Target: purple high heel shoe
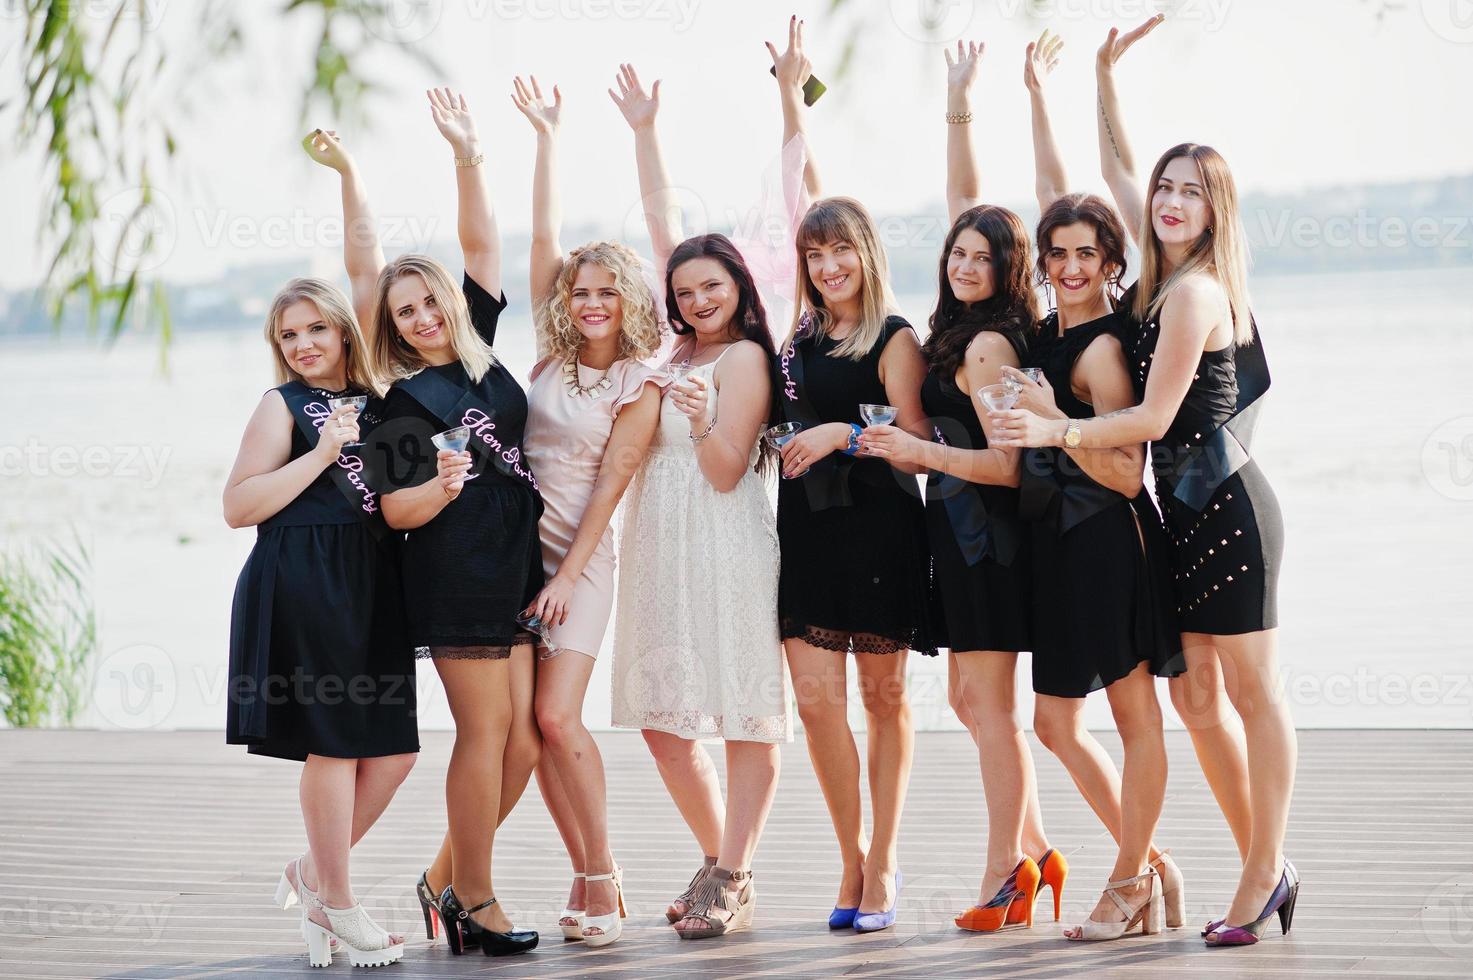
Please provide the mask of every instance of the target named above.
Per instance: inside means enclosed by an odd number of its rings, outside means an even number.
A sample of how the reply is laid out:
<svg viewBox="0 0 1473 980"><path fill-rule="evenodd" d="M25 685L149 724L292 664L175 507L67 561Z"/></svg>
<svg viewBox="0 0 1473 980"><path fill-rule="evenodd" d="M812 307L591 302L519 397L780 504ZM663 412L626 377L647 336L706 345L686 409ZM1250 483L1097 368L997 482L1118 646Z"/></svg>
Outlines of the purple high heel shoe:
<svg viewBox="0 0 1473 980"><path fill-rule="evenodd" d="M1219 947L1251 945L1257 943L1269 921L1277 912L1283 934L1287 934L1290 929L1300 887L1300 878L1296 868L1286 859L1283 873L1278 884L1268 900L1259 918L1242 926L1231 926L1222 921L1203 935L1204 941L1208 946Z"/></svg>

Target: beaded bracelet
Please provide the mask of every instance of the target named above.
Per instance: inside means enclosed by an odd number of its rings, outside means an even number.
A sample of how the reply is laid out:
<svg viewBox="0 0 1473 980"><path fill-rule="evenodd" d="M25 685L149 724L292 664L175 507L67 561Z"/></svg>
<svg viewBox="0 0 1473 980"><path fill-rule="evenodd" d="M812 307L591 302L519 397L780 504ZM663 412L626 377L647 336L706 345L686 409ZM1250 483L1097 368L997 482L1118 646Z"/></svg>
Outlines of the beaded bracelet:
<svg viewBox="0 0 1473 980"><path fill-rule="evenodd" d="M966 124L973 121L973 113L969 111L955 113L951 112L946 113L946 122L952 124Z"/></svg>

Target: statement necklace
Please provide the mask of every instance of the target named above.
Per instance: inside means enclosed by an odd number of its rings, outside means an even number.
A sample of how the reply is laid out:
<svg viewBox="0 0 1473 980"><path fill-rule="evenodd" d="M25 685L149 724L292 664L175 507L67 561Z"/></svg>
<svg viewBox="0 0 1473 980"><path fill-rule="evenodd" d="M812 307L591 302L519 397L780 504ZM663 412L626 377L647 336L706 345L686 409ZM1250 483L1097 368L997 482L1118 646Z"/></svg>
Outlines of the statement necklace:
<svg viewBox="0 0 1473 980"><path fill-rule="evenodd" d="M612 381L609 376L611 368L605 370L598 380L587 386L581 385L577 355L573 354L569 356L564 365L564 373L568 388L568 396L573 397L583 397L594 398L599 393L612 387Z"/></svg>

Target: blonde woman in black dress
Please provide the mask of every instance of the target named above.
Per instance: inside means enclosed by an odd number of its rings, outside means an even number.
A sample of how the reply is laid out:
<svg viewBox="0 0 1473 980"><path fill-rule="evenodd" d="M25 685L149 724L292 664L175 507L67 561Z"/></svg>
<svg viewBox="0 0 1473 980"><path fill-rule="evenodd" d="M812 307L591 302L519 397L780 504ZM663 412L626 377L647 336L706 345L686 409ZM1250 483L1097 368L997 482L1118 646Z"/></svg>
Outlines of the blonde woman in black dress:
<svg viewBox="0 0 1473 980"><path fill-rule="evenodd" d="M363 333L340 290L318 279L296 279L275 296L267 316L266 339L273 349L279 386L265 393L247 427L223 497L225 521L233 528L256 526L257 540L237 583L232 612L227 742L246 745L252 754L302 761L300 799L309 850L284 869L275 899L283 909L300 900L311 966L329 966L334 940L356 966L386 965L402 957L404 938L384 932L355 900L349 877L349 850L375 823L414 764L418 747L413 655L405 630L397 537L385 526L376 491L365 481L359 437L381 417L383 383L371 368ZM364 411L331 407L333 398L366 396Z"/></svg>

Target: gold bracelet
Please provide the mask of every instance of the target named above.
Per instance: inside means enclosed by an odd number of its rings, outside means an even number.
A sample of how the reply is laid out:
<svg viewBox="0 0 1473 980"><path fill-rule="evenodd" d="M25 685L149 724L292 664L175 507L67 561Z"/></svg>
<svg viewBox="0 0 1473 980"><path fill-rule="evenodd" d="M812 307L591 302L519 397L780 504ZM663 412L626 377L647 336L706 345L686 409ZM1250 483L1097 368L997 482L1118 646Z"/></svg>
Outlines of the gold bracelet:
<svg viewBox="0 0 1473 980"><path fill-rule="evenodd" d="M946 113L946 122L950 124L966 124L973 121L973 114L970 110L963 112L950 112Z"/></svg>
<svg viewBox="0 0 1473 980"><path fill-rule="evenodd" d="M479 153L474 156L469 158L454 157L454 165L459 168L466 168L478 166L484 161L484 154Z"/></svg>

